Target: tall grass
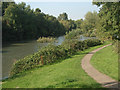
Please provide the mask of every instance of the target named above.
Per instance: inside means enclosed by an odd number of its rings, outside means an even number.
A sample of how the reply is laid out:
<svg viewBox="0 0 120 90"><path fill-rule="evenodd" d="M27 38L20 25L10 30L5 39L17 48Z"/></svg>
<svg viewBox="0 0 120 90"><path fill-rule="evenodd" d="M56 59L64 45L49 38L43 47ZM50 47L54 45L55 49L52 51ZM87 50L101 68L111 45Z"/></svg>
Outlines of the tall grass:
<svg viewBox="0 0 120 90"><path fill-rule="evenodd" d="M37 42L43 43L50 42L55 42L56 39L52 37L42 37L38 38Z"/></svg>

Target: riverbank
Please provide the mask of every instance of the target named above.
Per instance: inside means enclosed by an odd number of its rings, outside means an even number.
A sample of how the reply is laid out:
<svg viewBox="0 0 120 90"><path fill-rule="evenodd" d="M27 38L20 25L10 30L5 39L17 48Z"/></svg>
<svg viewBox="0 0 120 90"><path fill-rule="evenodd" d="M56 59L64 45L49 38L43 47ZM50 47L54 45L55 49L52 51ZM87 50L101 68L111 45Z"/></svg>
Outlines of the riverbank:
<svg viewBox="0 0 120 90"><path fill-rule="evenodd" d="M11 70L11 68L14 62L19 60L20 59L24 58L26 56L31 55L39 50L39 49L44 47L48 45L48 43L40 43L35 40L31 40L33 41L21 41L14 43L16 42L12 43L8 43L4 44L1 51L0 51L2 54L2 62L3 70L2 72L3 76L2 74L3 78L1 79L5 79L9 77L8 76ZM57 41L59 42L55 42L55 45L60 45L64 40L64 36L61 36L57 38Z"/></svg>
<svg viewBox="0 0 120 90"><path fill-rule="evenodd" d="M61 61L61 62L51 65L47 65L40 68L36 68L29 71L25 72L21 74L17 77L15 77L11 79L6 80L3 84L3 88L17 88L15 87L24 88L56 88L97 88L101 87L98 83L88 76L83 70L80 64L81 64L81 59L88 53L93 50L103 46L104 45L108 44L109 43L105 43L102 45L97 46L84 50L86 51L81 51L69 58ZM32 79L29 79L30 78Z"/></svg>
<svg viewBox="0 0 120 90"><path fill-rule="evenodd" d="M76 52L80 51L84 51L84 50L89 48L92 47L103 44L99 39L88 39L83 41L75 40L66 40L60 45L56 46L52 44L50 44L47 46L41 49L37 52L32 55L27 56L22 59L21 59L14 64L10 73L10 77L14 77L13 76L25 71L29 70L33 68L45 65L52 64L58 62L62 61L61 60L61 59L65 59L69 57L72 57L70 56L76 54Z"/></svg>

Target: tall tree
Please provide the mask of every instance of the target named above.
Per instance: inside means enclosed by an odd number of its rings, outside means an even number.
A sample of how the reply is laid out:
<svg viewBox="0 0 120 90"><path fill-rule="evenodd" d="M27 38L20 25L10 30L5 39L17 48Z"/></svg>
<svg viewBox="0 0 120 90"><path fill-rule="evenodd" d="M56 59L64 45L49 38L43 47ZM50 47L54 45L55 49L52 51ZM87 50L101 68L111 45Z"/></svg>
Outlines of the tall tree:
<svg viewBox="0 0 120 90"><path fill-rule="evenodd" d="M95 31L97 27L96 27L99 20L99 16L98 16L97 12L93 11L95 12L88 12L85 16L85 18L81 25L81 29L82 28L84 33L86 33L86 36L95 36Z"/></svg>
<svg viewBox="0 0 120 90"><path fill-rule="evenodd" d="M68 16L67 13L62 13L64 14L60 14L58 17L58 20L68 20Z"/></svg>
<svg viewBox="0 0 120 90"><path fill-rule="evenodd" d="M3 19L3 41L17 41L21 40L36 39L42 36L47 36L45 37L52 36L59 36L65 34L66 31L64 26L56 19L56 17L44 14L44 12L43 14L39 8L34 9L36 10L31 9L29 5L26 5L26 4L22 2L22 3L17 4L13 3L7 6L4 12Z"/></svg>
<svg viewBox="0 0 120 90"><path fill-rule="evenodd" d="M5 9L11 4L15 4L15 2L1 2L2 8L2 17L5 13Z"/></svg>
<svg viewBox="0 0 120 90"><path fill-rule="evenodd" d="M81 29L81 24L83 23L83 19L80 19L75 21L76 27L77 28Z"/></svg>
<svg viewBox="0 0 120 90"><path fill-rule="evenodd" d="M96 6L101 6L99 14L100 20L97 31L97 35L101 38L106 39L114 39L112 40L119 39L120 41L120 14L119 16L120 12L120 3L118 2L95 2L92 4L98 5Z"/></svg>

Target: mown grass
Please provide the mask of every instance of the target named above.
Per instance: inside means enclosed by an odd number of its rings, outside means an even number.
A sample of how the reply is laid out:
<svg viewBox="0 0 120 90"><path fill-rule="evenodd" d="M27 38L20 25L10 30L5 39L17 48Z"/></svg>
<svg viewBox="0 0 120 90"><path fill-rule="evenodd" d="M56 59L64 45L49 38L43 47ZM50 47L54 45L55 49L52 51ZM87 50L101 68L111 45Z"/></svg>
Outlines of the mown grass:
<svg viewBox="0 0 120 90"><path fill-rule="evenodd" d="M61 62L51 65L47 65L40 68L36 68L26 72L22 73L17 77L10 79L4 81L2 86L4 87L2 88L101 88L101 85L97 83L90 77L85 73L81 66L81 61L84 56L89 52L93 50L102 46L104 45L99 45L99 46L92 47L81 52L76 53L76 55L72 56L71 57L71 58L66 59L61 61ZM106 44L108 43L103 44L105 45Z"/></svg>
<svg viewBox="0 0 120 90"><path fill-rule="evenodd" d="M114 79L118 80L118 54L114 52L113 47L114 46L109 46L99 51L94 54L91 60L91 64L98 70L103 73L113 78Z"/></svg>

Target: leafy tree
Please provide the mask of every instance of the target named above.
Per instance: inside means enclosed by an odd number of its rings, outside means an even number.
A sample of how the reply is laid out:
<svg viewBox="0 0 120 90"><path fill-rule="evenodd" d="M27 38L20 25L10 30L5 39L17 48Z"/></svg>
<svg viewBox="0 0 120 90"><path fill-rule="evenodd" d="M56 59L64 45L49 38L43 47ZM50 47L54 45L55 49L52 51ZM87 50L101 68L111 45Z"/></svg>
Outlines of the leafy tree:
<svg viewBox="0 0 120 90"><path fill-rule="evenodd" d="M68 20L68 15L66 13L62 13L64 14L60 14L58 17L58 20Z"/></svg>
<svg viewBox="0 0 120 90"><path fill-rule="evenodd" d="M95 36L95 33L96 27L99 20L99 16L98 16L97 12L94 11L92 14L92 12L88 12L85 16L85 18L82 23L81 26L81 27L86 35L89 36ZM94 35L91 34L93 34L94 32Z"/></svg>
<svg viewBox="0 0 120 90"><path fill-rule="evenodd" d="M118 2L94 2L93 4L97 5L98 6L102 6L100 9L99 15L100 19L97 30L97 34L100 38L105 39L111 39L115 40L119 39L120 41L120 14L119 16L120 8L120 3Z"/></svg>
<svg viewBox="0 0 120 90"><path fill-rule="evenodd" d="M16 4L13 2L1 2L2 8L2 17L4 15L5 11L6 8L11 4Z"/></svg>
<svg viewBox="0 0 120 90"><path fill-rule="evenodd" d="M71 29L76 29L76 25L74 20L70 19L71 20L66 19L62 19L62 16L60 20L60 17L58 17L59 22L64 25L64 26L66 30L66 32L73 30ZM60 15L61 17L61 14Z"/></svg>
<svg viewBox="0 0 120 90"><path fill-rule="evenodd" d="M3 21L3 42L6 41L16 41L32 39L37 39L42 36L47 36L45 37L52 36L59 36L65 34L66 31L64 26L56 19L56 17L44 14L44 12L43 14L39 8L34 9L36 10L34 11L32 8L31 10L29 5L26 6L26 4L22 2L22 3L17 4L13 3L9 4L6 8L4 12L3 18L2 23Z"/></svg>
<svg viewBox="0 0 120 90"><path fill-rule="evenodd" d="M83 19L80 19L75 21L76 27L77 28L81 29L81 24L83 23Z"/></svg>
<svg viewBox="0 0 120 90"><path fill-rule="evenodd" d="M38 8L36 8L35 12L39 12L40 14L41 10Z"/></svg>

